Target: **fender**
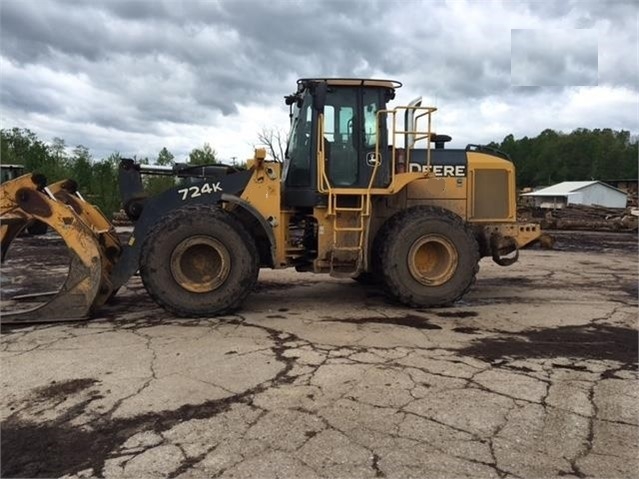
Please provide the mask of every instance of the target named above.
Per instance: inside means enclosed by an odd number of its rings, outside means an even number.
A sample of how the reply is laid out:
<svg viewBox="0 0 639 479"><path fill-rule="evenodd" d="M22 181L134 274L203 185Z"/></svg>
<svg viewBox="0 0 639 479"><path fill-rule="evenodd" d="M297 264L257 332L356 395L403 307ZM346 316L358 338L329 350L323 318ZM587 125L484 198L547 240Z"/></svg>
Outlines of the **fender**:
<svg viewBox="0 0 639 479"><path fill-rule="evenodd" d="M276 241L272 226L262 215L257 209L248 202L240 197L225 193L222 193L221 198L222 201L234 204L242 208L252 215L260 224L269 242L269 246L271 266L272 268L276 263Z"/></svg>

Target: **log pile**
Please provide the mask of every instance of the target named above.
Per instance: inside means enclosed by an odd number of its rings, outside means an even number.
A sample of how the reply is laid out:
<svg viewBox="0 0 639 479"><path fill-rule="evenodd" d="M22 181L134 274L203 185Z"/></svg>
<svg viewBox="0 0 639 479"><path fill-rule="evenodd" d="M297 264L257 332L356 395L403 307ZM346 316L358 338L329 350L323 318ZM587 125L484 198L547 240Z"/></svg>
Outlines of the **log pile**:
<svg viewBox="0 0 639 479"><path fill-rule="evenodd" d="M628 231L637 231L639 218L633 208L611 208L595 205L588 206L584 205L570 205L560 209L539 211L539 209L528 208L519 210L518 214L530 221L538 221L543 229L574 230Z"/></svg>
<svg viewBox="0 0 639 479"><path fill-rule="evenodd" d="M132 226L133 223L131 221L123 209L120 209L122 210L113 213L111 221L113 225L117 227L120 226Z"/></svg>

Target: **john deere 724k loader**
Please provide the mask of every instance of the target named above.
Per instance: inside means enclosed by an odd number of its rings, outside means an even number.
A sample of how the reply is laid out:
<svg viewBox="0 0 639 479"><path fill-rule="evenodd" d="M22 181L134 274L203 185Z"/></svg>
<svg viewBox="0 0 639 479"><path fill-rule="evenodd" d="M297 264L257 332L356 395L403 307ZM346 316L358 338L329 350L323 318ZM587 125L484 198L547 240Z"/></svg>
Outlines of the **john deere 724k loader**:
<svg viewBox="0 0 639 479"><path fill-rule="evenodd" d="M431 118L435 108L421 106L420 101L392 109L386 107L401 84L397 81L349 79L300 79L294 94L285 97L291 111L291 129L284 164L266 160L264 150L258 149L243 171L225 165L175 170L170 173L182 178L178 185L150 198L143 190L142 173L167 173L126 159L120 164L119 179L123 206L136 228L124 245L99 210L83 200L72 180L47 186L39 175L27 175L1 185L2 256L22 228L39 219L61 235L72 254L69 278L49 303L32 310L2 316L3 322L38 321L84 318L105 302L138 270L151 297L166 309L180 316L212 316L235 310L255 286L259 268L287 268L376 281L392 297L408 306L425 307L449 304L461 298L473 284L481 257L490 256L502 266L516 261L519 248L538 239L540 232L538 225L516 223L515 167L506 155L486 147L469 145L464 149L444 149L448 137L431 132Z"/></svg>

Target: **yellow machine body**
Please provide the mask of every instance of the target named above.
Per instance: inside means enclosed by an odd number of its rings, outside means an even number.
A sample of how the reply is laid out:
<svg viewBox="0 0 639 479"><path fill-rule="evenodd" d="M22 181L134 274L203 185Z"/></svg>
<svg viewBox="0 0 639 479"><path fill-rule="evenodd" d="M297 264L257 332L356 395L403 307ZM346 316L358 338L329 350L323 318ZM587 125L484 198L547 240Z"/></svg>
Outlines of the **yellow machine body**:
<svg viewBox="0 0 639 479"><path fill-rule="evenodd" d="M257 149L244 170L228 165L154 167L123 158L118 169L123 208L135 227L126 244L121 244L113 226L96 207L84 201L74 182L66 180L48 185L37 175L26 175L0 185L0 225L3 260L13 239L36 220L56 231L66 243L71 259L69 276L61 289L51 293L51 301L31 310L3 314L4 323L88 318L138 271L147 290L156 303L181 316L211 316L235 310L256 284L259 267L288 268L357 279L369 274L393 298L409 306L424 307L451 304L463 296L473 285L481 257L490 256L503 267L516 262L519 249L540 239L539 225L517 223L515 169L507 155L488 147L469 145L464 149L445 149L443 144L451 138L433 133L433 107L422 106L420 101L391 109L386 106L401 83L387 80L351 79L300 79L297 91L285 99L291 110L291 129L285 162L267 161L264 149ZM143 174L173 175L175 186L151 197L144 189Z"/></svg>

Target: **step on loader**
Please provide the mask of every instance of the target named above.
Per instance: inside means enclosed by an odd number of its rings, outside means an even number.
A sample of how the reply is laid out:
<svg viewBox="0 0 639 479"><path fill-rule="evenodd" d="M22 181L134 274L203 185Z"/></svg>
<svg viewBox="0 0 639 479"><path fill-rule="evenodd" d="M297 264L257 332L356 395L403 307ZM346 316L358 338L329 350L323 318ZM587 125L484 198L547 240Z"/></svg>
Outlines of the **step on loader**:
<svg viewBox="0 0 639 479"><path fill-rule="evenodd" d="M77 319L89 317L138 271L150 296L166 310L183 317L217 316L235 310L256 285L259 268L290 268L375 283L394 300L413 307L433 307L451 304L460 299L473 286L481 257L490 257L504 267L516 262L520 248L539 240L540 226L516 222L515 167L506 154L485 146L469 145L461 149L444 148L450 137L432 132L433 107L422 106L419 97L407 106L387 107L401 83L392 80L324 78L298 79L296 92L284 98L290 109L291 128L284 162L268 161L264 150L258 148L245 169L224 165L166 167L143 165L127 159L119 164L119 185L123 208L135 227L129 239L121 245L114 229L98 209L85 201L71 180L48 185L39 175L26 175L1 185L2 259L14 237L36 219L46 224L63 238L71 254L70 273L62 289L52 293L51 301L35 309L2 315L2 323ZM142 176L149 174L174 176L176 185L152 197L145 192Z"/></svg>

